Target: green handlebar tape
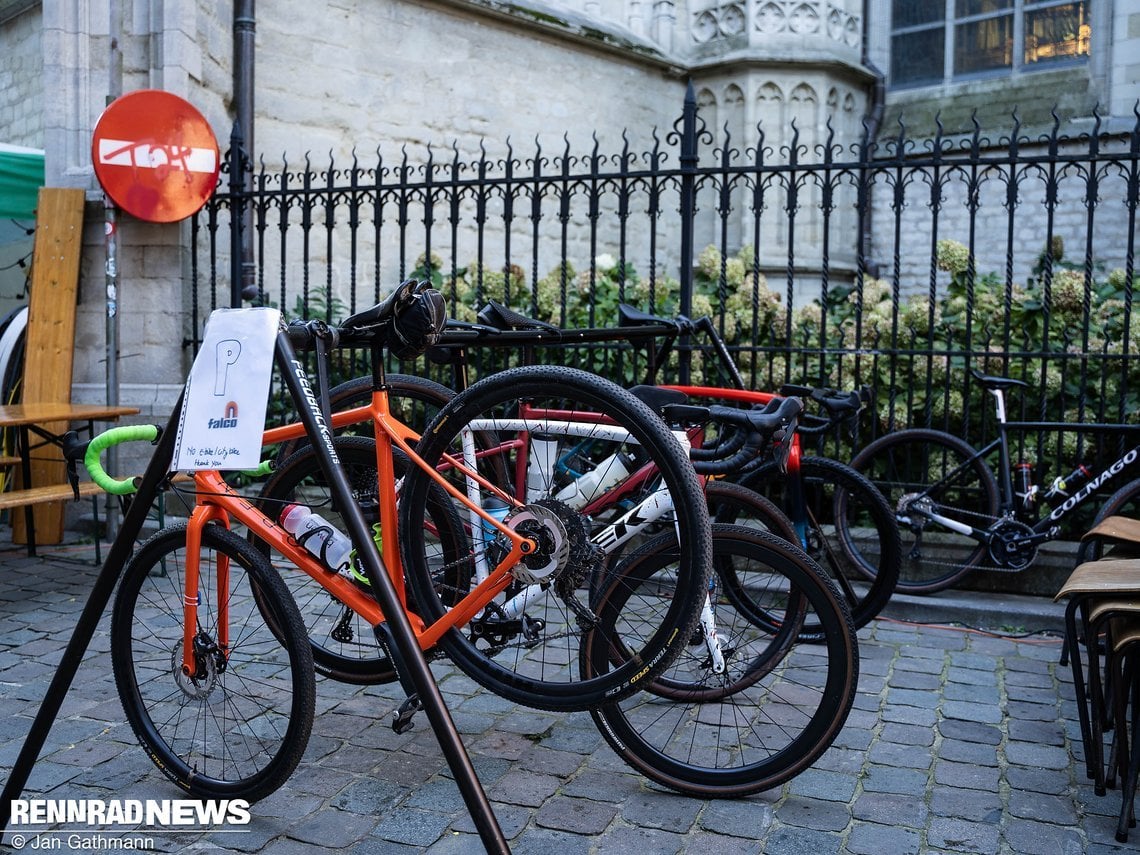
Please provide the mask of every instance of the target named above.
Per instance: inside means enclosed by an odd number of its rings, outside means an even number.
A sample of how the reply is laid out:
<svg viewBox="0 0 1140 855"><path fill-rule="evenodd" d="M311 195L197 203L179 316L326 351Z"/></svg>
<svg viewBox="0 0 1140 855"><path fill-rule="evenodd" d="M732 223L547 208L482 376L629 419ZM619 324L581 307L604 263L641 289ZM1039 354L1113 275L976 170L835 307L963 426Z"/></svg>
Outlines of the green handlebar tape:
<svg viewBox="0 0 1140 855"><path fill-rule="evenodd" d="M154 442L159 434L159 428L154 425L138 425L113 428L94 437L89 444L84 459L84 463L94 482L106 492L115 495L128 495L134 493L137 489L132 479L115 479L108 475L102 467L100 457L104 451L114 445L126 442L137 441Z"/></svg>
<svg viewBox="0 0 1140 855"><path fill-rule="evenodd" d="M270 458L261 462L257 468L246 470L241 470L242 474L251 477L262 477L271 474L274 470L274 462Z"/></svg>

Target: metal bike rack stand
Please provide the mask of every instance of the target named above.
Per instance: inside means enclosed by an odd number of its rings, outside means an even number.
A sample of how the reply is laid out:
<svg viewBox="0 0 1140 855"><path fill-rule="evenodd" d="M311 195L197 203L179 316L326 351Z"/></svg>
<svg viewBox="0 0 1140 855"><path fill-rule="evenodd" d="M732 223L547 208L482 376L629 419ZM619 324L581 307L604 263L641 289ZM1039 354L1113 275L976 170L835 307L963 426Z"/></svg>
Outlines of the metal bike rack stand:
<svg viewBox="0 0 1140 855"><path fill-rule="evenodd" d="M386 620L403 684L416 693L426 713L487 851L506 853L510 851L485 794L377 551L364 545L372 544L371 532L353 499L346 477L331 452L331 443L314 442L319 462L344 519ZM131 554L135 542L172 461L182 403L181 395L118 531L19 754L0 798L0 835L6 830L11 818L12 802L20 797L117 582ZM286 333L277 336L276 357L286 384L310 436L315 439L323 434L321 422L295 373L295 354Z"/></svg>

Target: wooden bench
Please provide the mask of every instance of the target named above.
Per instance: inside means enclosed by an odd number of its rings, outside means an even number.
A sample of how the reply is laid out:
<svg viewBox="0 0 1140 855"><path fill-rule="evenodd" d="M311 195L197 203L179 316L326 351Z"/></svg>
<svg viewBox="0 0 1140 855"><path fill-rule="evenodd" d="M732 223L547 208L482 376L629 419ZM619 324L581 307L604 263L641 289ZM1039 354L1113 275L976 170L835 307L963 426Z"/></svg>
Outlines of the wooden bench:
<svg viewBox="0 0 1140 855"><path fill-rule="evenodd" d="M11 509L48 502L69 500L74 498L74 492L70 484L28 488L17 491L0 493L0 510ZM101 490L94 482L86 481L81 481L78 486L80 497L88 497L99 494Z"/></svg>
<svg viewBox="0 0 1140 855"><path fill-rule="evenodd" d="M37 521L33 512L36 506L53 503L59 506L63 501L75 498L74 489L66 479L66 468L63 463L59 482L43 484L34 475L34 463L45 456L38 449L46 449L62 462L61 442L63 433L72 423L82 422L90 435L96 421L113 421L122 416L136 414L140 410L132 407L59 403L34 403L0 406L0 428L16 432L20 454L16 459L21 482L20 488L0 493L0 510L24 507L24 532L30 555L35 555ZM80 496L95 496L101 491L92 481L79 483ZM62 526L52 542L58 542L62 534ZM41 440L37 445L32 442L33 433ZM13 518L14 529L19 516ZM97 502L94 509L98 521Z"/></svg>

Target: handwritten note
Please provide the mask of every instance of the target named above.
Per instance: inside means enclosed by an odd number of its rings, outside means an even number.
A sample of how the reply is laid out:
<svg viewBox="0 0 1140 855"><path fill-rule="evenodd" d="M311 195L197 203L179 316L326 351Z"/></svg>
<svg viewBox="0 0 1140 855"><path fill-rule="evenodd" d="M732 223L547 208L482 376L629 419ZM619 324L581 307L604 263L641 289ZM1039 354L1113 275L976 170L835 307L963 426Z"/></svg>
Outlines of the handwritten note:
<svg viewBox="0 0 1140 855"><path fill-rule="evenodd" d="M270 308L220 309L213 312L208 320L202 343L189 375L176 441L174 469L184 471L206 469L235 470L256 468L260 461L266 410L280 313Z"/></svg>

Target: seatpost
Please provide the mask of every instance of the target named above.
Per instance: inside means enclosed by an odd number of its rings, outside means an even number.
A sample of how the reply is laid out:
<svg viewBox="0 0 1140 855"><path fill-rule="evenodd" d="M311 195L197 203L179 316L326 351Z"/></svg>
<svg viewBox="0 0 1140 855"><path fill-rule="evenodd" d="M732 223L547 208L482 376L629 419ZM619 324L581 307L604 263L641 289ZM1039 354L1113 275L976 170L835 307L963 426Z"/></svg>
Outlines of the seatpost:
<svg viewBox="0 0 1140 855"><path fill-rule="evenodd" d="M1013 487L1007 437L1007 421L1004 397L1004 391L999 388L988 389L994 398L999 437L999 467L1001 498L1000 509L1003 514L1009 513L1013 507Z"/></svg>

